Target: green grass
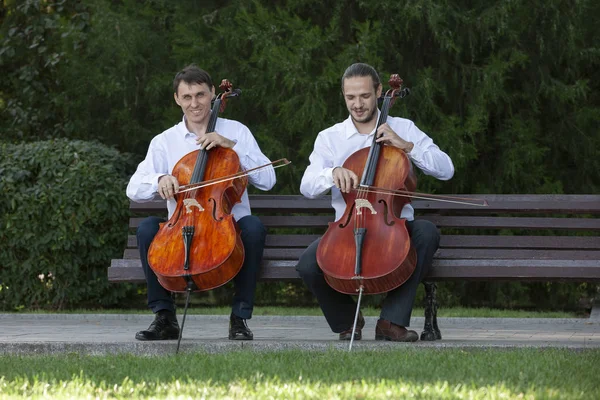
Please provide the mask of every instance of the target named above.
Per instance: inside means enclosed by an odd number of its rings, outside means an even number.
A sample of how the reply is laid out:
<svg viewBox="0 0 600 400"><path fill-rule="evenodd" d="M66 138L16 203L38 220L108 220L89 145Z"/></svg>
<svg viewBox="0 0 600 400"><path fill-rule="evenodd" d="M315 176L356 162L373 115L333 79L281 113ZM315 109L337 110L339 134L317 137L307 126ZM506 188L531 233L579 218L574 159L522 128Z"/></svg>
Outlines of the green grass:
<svg viewBox="0 0 600 400"><path fill-rule="evenodd" d="M242 351L214 354L200 353L158 357L65 355L61 356L0 356L0 398L194 398L217 399L387 399L398 398L469 399L600 399L600 350L574 351L563 349L462 350L456 349L418 349L401 346L398 350L348 352L342 351L312 352L292 351L264 352Z"/></svg>
<svg viewBox="0 0 600 400"><path fill-rule="evenodd" d="M440 308L438 312L438 316L443 317L468 317L491 318L572 318L583 317L573 312L551 311L502 310L500 309L478 308ZM295 308L289 307L255 307L254 316L267 315L281 315L290 316L297 315L322 316L321 310L316 307L312 308L302 307ZM85 309L77 309L60 312L68 313L87 314L91 313L112 314L140 314L149 313L149 310L143 309L136 310L108 309L95 310ZM227 307L208 307L204 308L189 308L188 314L205 315L229 315L231 309ZM365 316L379 316L379 309L373 308L363 308L362 311ZM423 316L424 312L422 308L415 308L413 311L413 316ZM29 313L50 313L47 311L23 311ZM182 313L184 308L180 308L177 312Z"/></svg>

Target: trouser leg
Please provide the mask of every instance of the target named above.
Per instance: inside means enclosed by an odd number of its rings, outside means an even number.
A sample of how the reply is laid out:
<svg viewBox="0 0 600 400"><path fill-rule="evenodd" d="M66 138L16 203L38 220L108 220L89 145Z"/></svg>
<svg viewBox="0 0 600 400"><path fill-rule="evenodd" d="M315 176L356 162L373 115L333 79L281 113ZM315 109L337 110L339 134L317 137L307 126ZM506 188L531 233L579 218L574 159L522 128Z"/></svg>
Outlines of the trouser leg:
<svg viewBox="0 0 600 400"><path fill-rule="evenodd" d="M296 268L300 276L309 289L315 296L332 331L338 333L345 331L352 326L356 309L356 305L351 296L339 292L335 290L326 282L322 271L317 263L316 257L317 249L320 239L318 239L309 246L303 253L300 258Z"/></svg>
<svg viewBox="0 0 600 400"><path fill-rule="evenodd" d="M147 284L147 302L150 309L155 313L162 310L167 310L175 313L175 306L172 297L171 292L164 289L157 279L156 275L149 265L147 257L149 248L152 241L159 229L159 223L166 221L158 217L148 217L141 222L137 230L137 240L140 253L140 257Z"/></svg>
<svg viewBox="0 0 600 400"><path fill-rule="evenodd" d="M265 241L267 232L266 229L258 217L250 215L240 219L237 223L241 231L241 236L245 252L245 256L243 265L240 271L234 279L235 292L233 297L232 312L237 316L244 319L250 319L252 316L256 286L262 260Z"/></svg>
<svg viewBox="0 0 600 400"><path fill-rule="evenodd" d="M438 248L440 236L439 231L435 225L429 221L425 220L416 220L407 222L407 226L411 239L412 244L415 248L417 255L417 264L415 270L410 278L401 286L389 292L383 302L380 318L390 321L395 324L406 327L410 326L410 319L418 285L429 270L431 266L434 254Z"/></svg>

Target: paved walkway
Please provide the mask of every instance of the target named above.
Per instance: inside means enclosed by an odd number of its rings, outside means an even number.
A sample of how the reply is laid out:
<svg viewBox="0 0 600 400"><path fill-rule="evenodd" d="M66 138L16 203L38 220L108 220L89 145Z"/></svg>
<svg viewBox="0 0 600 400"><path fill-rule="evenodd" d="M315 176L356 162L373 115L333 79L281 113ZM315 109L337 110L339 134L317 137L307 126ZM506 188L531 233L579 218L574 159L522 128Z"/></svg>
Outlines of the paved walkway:
<svg viewBox="0 0 600 400"><path fill-rule="evenodd" d="M136 315L87 314L0 314L0 354L42 354L72 352L92 354L130 353L147 355L175 353L177 341L141 342L134 339L135 332L147 328L153 318L151 314ZM438 318L443 340L433 342L419 342L411 344L374 341L375 317L366 317L366 325L363 331L363 340L354 342L353 350L407 346L445 348L449 347L472 348L556 347L578 349L600 348L600 319L534 319L504 318ZM337 335L331 332L323 317L317 316L258 316L247 322L254 333L255 341L231 341L227 339L228 316L213 316L187 315L180 352L198 351L215 352L245 348L259 350L293 349L322 350L333 348L347 349L349 342L337 341ZM411 327L421 333L424 318L412 318Z"/></svg>

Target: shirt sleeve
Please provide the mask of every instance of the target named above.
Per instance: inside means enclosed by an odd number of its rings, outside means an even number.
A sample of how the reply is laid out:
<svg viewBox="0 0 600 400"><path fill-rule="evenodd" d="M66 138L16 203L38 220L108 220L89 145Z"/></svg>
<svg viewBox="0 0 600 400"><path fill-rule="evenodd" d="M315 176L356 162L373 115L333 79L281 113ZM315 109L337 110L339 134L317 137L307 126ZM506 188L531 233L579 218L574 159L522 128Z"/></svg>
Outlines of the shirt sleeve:
<svg viewBox="0 0 600 400"><path fill-rule="evenodd" d="M333 165L334 159L333 154L321 132L315 141L314 148L309 158L309 164L302 178L300 186L300 191L306 198L315 198L324 194L333 187L334 183L332 173L335 166Z"/></svg>
<svg viewBox="0 0 600 400"><path fill-rule="evenodd" d="M233 149L239 155L240 163L244 170L249 170L272 162L265 156L260 149L257 142L251 132L246 126L242 125L237 141ZM260 190L267 191L271 189L276 184L276 176L273 166L268 166L252 172L248 175L248 179L251 184Z"/></svg>
<svg viewBox="0 0 600 400"><path fill-rule="evenodd" d="M133 201L140 202L144 202L152 200L157 192L158 188L158 181L160 177L169 173L168 169L168 165L164 149L160 146L158 138L154 138L151 142L145 159L139 164L135 172L129 182L126 191L127 196Z"/></svg>
<svg viewBox="0 0 600 400"><path fill-rule="evenodd" d="M421 169L426 174L441 180L450 180L454 174L454 168L453 163L449 156L444 152L434 143L432 139L423 132L412 122L410 122L407 129L406 136L406 140L410 141L415 145L408 155L415 165Z"/></svg>

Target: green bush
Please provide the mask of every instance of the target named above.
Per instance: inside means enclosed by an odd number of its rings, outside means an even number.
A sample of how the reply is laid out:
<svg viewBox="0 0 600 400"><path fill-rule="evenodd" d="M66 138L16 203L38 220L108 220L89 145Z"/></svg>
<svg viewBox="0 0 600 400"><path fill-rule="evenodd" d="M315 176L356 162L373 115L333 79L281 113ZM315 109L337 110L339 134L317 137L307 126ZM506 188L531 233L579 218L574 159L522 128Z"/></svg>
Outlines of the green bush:
<svg viewBox="0 0 600 400"><path fill-rule="evenodd" d="M125 186L133 166L130 157L96 142L74 141L60 139L22 144L1 143L0 148L0 189L3 199L0 206L0 310L15 310L26 308L62 309L70 306L113 305L126 296L131 289L131 285L108 285L107 271L111 258L120 258L127 235L128 219L128 203L125 193Z"/></svg>

